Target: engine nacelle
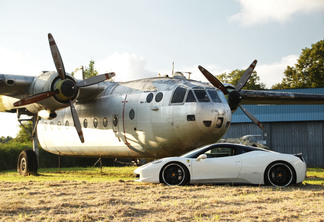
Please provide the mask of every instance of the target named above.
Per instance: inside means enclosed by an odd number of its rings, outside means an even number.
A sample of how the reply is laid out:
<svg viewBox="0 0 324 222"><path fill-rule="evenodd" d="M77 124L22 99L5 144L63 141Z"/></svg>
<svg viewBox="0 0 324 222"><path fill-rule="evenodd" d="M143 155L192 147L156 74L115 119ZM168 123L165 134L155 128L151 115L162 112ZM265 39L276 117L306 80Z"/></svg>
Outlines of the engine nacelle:
<svg viewBox="0 0 324 222"><path fill-rule="evenodd" d="M75 101L79 94L79 90L75 86L76 81L74 77L68 74L66 75L66 79L62 80L60 78L56 72L43 72L42 74L35 78L32 84L29 89L29 94L34 95L45 92L50 91L57 91L57 94L49 98L42 100L37 103L31 104L26 106L26 109L33 113L35 113L41 110L46 110L50 113L55 113L55 111L69 106L69 100Z"/></svg>

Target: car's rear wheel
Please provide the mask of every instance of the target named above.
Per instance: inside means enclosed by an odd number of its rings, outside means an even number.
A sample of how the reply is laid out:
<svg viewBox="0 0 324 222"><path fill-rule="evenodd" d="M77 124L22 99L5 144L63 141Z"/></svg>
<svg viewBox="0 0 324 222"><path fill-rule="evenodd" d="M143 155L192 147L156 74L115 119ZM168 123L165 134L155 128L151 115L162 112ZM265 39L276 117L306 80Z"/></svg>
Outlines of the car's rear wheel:
<svg viewBox="0 0 324 222"><path fill-rule="evenodd" d="M161 172L161 181L167 185L173 186L174 185L186 185L189 180L189 173L187 169L183 164L175 162L171 162L164 166Z"/></svg>
<svg viewBox="0 0 324 222"><path fill-rule="evenodd" d="M266 184L272 185L278 187L284 187L288 186L293 183L294 183L295 179L295 175L293 167L289 164L285 162L275 162L273 163L267 167L267 169L265 173L265 180Z"/></svg>

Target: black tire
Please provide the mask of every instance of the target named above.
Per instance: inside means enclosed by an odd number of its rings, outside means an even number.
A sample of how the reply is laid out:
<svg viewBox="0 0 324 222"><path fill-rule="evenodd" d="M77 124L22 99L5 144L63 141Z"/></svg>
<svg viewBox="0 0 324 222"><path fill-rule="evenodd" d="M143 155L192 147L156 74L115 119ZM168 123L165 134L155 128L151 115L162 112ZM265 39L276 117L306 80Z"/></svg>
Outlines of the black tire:
<svg viewBox="0 0 324 222"><path fill-rule="evenodd" d="M21 152L18 158L17 167L17 172L21 175L26 176L32 174L32 175L36 175L37 174L38 166L37 156L35 152L33 150L29 150L27 149Z"/></svg>
<svg viewBox="0 0 324 222"><path fill-rule="evenodd" d="M162 168L160 175L161 181L162 182L167 185L171 186L180 185L184 185L188 183L189 179L189 174L188 170L183 164L176 162L172 162L167 164Z"/></svg>
<svg viewBox="0 0 324 222"><path fill-rule="evenodd" d="M267 185L271 185L277 187L286 187L295 182L296 175L294 170L292 166L285 162L280 162L275 162L269 165L266 170L265 173L264 178L265 176L265 182Z"/></svg>

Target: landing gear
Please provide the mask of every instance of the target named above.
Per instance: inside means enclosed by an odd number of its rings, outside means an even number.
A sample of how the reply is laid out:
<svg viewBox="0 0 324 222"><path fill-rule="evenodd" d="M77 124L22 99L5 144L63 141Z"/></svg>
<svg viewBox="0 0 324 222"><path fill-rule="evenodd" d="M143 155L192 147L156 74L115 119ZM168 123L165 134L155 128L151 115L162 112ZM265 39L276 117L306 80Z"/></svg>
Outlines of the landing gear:
<svg viewBox="0 0 324 222"><path fill-rule="evenodd" d="M38 154L39 156L38 149L38 142L36 130L37 124L39 120L39 118L37 115L33 115L31 119L22 119L20 118L22 114L29 115L31 115L29 113L25 113L24 110L19 109L17 115L18 113L18 120L22 127L23 127L33 140L33 150L26 149L21 152L18 158L17 166L17 170L18 174L25 176L30 175L37 175L38 165ZM33 132L29 132L22 123L24 121L31 121L33 126L32 131Z"/></svg>
<svg viewBox="0 0 324 222"><path fill-rule="evenodd" d="M25 176L30 175L35 175L37 174L38 164L37 157L36 153L32 150L26 149L20 153L17 164L17 172L21 175Z"/></svg>

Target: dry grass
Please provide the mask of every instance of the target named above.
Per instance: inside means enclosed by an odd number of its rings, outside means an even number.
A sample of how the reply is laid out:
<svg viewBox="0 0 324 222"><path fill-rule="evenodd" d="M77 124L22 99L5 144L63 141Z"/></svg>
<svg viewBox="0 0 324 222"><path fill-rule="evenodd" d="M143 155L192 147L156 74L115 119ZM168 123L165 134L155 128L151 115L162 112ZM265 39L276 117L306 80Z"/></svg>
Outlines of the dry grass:
<svg viewBox="0 0 324 222"><path fill-rule="evenodd" d="M232 221L324 221L324 182L323 170L317 174L311 175L312 179L316 179L321 183L314 183L307 181L303 184L281 189L270 187L247 186L211 185L172 187L161 185L143 184L128 180L102 181L102 174L97 173L99 181L91 180L40 180L41 177L18 177L17 181L6 179L4 175L0 175L0 221L122 221L215 221L219 220ZM134 168L129 168L130 175ZM105 177L110 177L108 172Z"/></svg>

